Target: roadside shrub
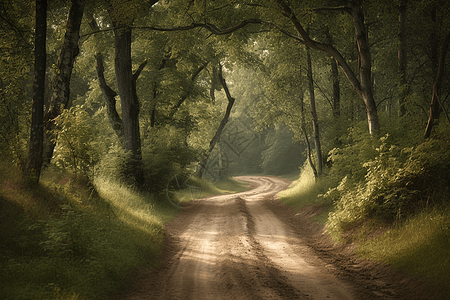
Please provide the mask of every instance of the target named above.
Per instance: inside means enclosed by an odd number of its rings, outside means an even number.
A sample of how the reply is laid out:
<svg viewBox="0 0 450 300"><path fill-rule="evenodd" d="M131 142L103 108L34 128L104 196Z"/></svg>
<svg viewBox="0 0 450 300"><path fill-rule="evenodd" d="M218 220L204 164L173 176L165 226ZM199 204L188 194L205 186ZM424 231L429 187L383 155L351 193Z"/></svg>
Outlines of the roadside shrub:
<svg viewBox="0 0 450 300"><path fill-rule="evenodd" d="M450 184L450 141L431 139L425 141L416 147L412 147L400 149L394 145L387 144L388 135L380 139L381 144L376 150L378 154L372 159L363 164L367 171L364 180L353 184L348 184L345 177L338 188L330 189L325 196L337 198L335 211L330 214L326 229L338 240L341 232L345 231L347 226L359 220L370 217L390 222L402 220L416 211L425 207L449 202Z"/></svg>
<svg viewBox="0 0 450 300"><path fill-rule="evenodd" d="M62 169L69 169L77 177L83 179L93 180L94 172L94 168L99 159L99 153L93 145L96 134L95 127L89 115L82 106L78 105L63 111L55 120L56 126L54 130L55 135L58 136L57 141L57 145L55 149L54 160L55 165Z"/></svg>
<svg viewBox="0 0 450 300"><path fill-rule="evenodd" d="M151 128L149 135L143 142L143 163L146 176L146 181L147 189L152 192L160 192L165 189L167 183L174 174L180 175L189 173L191 164L195 159L197 153L186 143L185 133L181 130L172 126L167 125L159 128Z"/></svg>
<svg viewBox="0 0 450 300"><path fill-rule="evenodd" d="M369 135L363 126L350 127L347 135L342 136L339 140L344 146L332 149L329 153L327 163L330 167L327 177L337 185L345 176L351 182L358 182L364 180L367 171L363 164L368 161L372 160L378 153L376 149L380 144L379 140Z"/></svg>

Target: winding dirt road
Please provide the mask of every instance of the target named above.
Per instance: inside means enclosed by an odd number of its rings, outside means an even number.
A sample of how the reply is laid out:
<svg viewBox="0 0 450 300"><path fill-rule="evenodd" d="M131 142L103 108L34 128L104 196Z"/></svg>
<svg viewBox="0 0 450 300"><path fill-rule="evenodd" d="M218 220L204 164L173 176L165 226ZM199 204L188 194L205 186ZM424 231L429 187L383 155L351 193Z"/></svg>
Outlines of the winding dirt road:
<svg viewBox="0 0 450 300"><path fill-rule="evenodd" d="M215 196L200 200L188 207L172 222L166 226L166 247L161 267L146 274L127 299L286 299L354 299L352 288L333 275L329 266L317 257L288 226L271 211L265 203L274 199L276 193L284 189L289 185L288 181L273 177L249 177L237 177L238 180L249 182L253 188L249 191L236 194Z"/></svg>

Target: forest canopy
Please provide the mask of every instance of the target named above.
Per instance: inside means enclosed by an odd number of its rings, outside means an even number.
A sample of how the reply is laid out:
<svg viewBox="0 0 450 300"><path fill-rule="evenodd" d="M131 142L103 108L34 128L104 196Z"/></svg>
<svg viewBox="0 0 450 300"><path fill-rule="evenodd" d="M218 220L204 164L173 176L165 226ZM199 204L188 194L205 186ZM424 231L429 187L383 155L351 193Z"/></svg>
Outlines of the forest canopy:
<svg viewBox="0 0 450 300"><path fill-rule="evenodd" d="M1 148L5 161L20 168L30 183L38 183L42 168L55 167L71 172L75 177L92 182L99 175L114 178L155 192L164 188L164 183L175 173L196 172L200 176L207 174L213 178L248 172L268 172L286 164L278 172L296 170L306 158L318 179L332 164L334 155L354 142L351 132L363 126L362 133L377 139L389 133L395 144L415 146L422 140L434 137L448 128L449 87L447 50L450 38L448 14L449 5L444 1L295 1L233 1L217 3L213 1L101 1L94 4L81 1L36 1L35 6L12 0L1 3ZM282 151L291 153L284 160L275 156Z"/></svg>

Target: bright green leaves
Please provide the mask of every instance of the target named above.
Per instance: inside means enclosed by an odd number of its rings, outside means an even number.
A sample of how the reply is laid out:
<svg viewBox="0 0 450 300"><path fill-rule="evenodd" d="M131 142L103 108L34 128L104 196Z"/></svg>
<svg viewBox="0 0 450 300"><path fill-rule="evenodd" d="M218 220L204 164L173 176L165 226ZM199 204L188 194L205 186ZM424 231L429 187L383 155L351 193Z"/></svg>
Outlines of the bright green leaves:
<svg viewBox="0 0 450 300"><path fill-rule="evenodd" d="M69 169L77 177L88 179L93 179L95 164L98 162L99 154L98 150L94 148L93 142L96 135L95 127L83 106L75 106L67 110L64 110L60 116L55 119L55 132L58 136L54 159L56 165L63 169Z"/></svg>

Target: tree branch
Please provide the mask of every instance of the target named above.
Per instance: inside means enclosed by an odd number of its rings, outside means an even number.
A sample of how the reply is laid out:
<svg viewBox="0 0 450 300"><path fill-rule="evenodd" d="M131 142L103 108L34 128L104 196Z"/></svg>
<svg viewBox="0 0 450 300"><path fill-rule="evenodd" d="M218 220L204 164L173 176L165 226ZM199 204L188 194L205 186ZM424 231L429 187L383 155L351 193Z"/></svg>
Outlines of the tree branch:
<svg viewBox="0 0 450 300"><path fill-rule="evenodd" d="M175 113L180 107L182 105L189 95L189 92L186 92L180 99L171 109L169 116L172 117ZM191 79L191 81L194 82L196 78L203 69L207 66L209 62L207 62L203 64L192 74Z"/></svg>
<svg viewBox="0 0 450 300"><path fill-rule="evenodd" d="M355 74L346 61L340 52L330 44L322 43L311 39L309 35L305 30L296 16L285 0L276 0L285 16L289 18L294 26L301 36L302 40L299 37L295 38L295 36L291 34L284 32L284 29L282 32L302 43L307 46L313 49L325 52L332 56L336 61L339 66L343 71L347 78L348 78L354 89L358 94L362 95L363 92L360 81L357 78Z"/></svg>
<svg viewBox="0 0 450 300"><path fill-rule="evenodd" d="M315 12L336 11L341 11L349 13L351 13L351 8L347 6L339 6L337 7L321 7L310 9L310 11Z"/></svg>
<svg viewBox="0 0 450 300"><path fill-rule="evenodd" d="M144 68L148 62L147 59L145 60L140 64L138 68L133 75L132 79L133 79L134 82L136 82L139 76Z"/></svg>
<svg viewBox="0 0 450 300"><path fill-rule="evenodd" d="M165 31L185 31L190 30L196 28L204 28L216 35L224 35L229 34L239 29L244 27L249 24L261 24L264 22L259 19L247 19L231 27L223 29L216 26L216 25L209 23L192 23L191 25L171 27L144 26L132 27L132 29L146 30Z"/></svg>

